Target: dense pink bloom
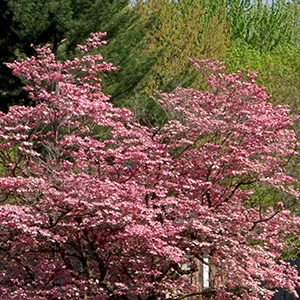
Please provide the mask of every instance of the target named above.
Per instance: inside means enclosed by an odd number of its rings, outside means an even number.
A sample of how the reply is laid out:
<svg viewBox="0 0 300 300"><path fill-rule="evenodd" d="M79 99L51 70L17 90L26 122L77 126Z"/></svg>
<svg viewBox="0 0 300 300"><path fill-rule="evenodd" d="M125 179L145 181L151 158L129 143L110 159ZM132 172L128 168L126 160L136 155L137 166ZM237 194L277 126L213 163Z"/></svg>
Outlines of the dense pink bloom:
<svg viewBox="0 0 300 300"><path fill-rule="evenodd" d="M273 207L263 208L253 198L257 189L271 189L291 197L298 197L298 192L292 188L293 180L285 170L285 162L296 153L297 141L291 127L293 120L286 106L272 106L263 88L258 87L254 81L255 74L223 74L223 64L208 61L192 60L195 66L211 73L206 79L212 90L208 92L178 88L171 94L161 94L161 104L171 118L162 128L148 128L136 123L132 111L115 107L109 101L109 97L101 92L99 74L115 69L111 64L103 62L101 55L88 54L90 49L96 49L104 43L101 39L104 34L93 34L86 44L78 46L83 56L60 64L47 46L37 49L38 56L8 64L14 73L28 81L26 88L35 104L31 107L13 106L8 113L0 115L0 159L4 168L0 182L1 195L6 204L0 205L0 299L177 299L195 293L211 299L270 299L275 289L281 287L294 293L299 281L297 271L281 259L281 253L286 250L286 237L298 239L300 220L290 214L282 201ZM191 281L200 266L195 261L202 260L204 252L216 272L210 279L210 289L201 291Z"/></svg>

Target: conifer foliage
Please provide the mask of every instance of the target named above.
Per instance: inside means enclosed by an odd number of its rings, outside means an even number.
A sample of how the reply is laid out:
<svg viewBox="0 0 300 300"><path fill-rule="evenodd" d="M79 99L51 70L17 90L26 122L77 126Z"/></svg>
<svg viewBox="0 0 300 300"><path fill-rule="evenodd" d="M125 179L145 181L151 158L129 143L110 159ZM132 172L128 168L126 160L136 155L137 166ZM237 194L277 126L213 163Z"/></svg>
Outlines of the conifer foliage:
<svg viewBox="0 0 300 300"><path fill-rule="evenodd" d="M0 209L0 291L2 299L152 299L188 299L191 295L211 299L270 299L275 287L281 287L294 293L299 280L296 270L279 258L285 249L287 237L299 239L300 218L293 217L280 201L276 206L262 209L251 200L254 184L268 186L298 198L298 194L292 187L293 180L284 170L285 163L296 151L297 141L291 128L293 121L286 106L272 106L264 90L255 84L253 73L224 75L222 64L209 61L192 60L194 66L209 74L206 80L211 88L210 92L179 88L171 94L161 94L161 104L170 116L170 121L160 128L148 128L137 123L130 110L113 107L108 96L102 94L98 74L114 69L111 64L102 61L101 55L88 52L102 45L102 34L92 34L85 45L79 45L82 56L59 64L48 46L37 49L38 56L19 62L8 64L14 74L26 79L28 84L25 88L35 103L32 107L12 106L7 114L0 114L0 157L2 165L0 183L2 202ZM210 280L210 289L201 290L191 284L191 279L198 270L195 260L201 260L204 252L209 258L209 264L217 270Z"/></svg>

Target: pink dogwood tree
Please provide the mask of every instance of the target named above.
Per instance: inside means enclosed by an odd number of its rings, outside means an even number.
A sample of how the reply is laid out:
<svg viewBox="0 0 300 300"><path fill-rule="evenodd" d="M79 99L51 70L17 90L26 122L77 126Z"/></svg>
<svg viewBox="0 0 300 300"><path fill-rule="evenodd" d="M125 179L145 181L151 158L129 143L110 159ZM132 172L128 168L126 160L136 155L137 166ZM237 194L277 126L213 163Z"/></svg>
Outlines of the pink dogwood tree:
<svg viewBox="0 0 300 300"><path fill-rule="evenodd" d="M56 61L48 46L36 49L37 55L21 62L8 64L15 74L27 81L26 89L34 103L32 107L12 106L8 113L0 115L1 204L0 209L0 299L137 299L141 300L186 299L196 296L200 299L270 299L276 288L281 287L295 294L299 279L297 271L281 259L281 254L286 250L288 238L298 239L300 226L299 218L293 216L281 201L267 208L252 199L256 189L268 187L291 197L299 197L293 186L293 180L285 170L286 162L296 153L297 141L291 128L294 120L285 106L273 106L268 100L266 92L255 84L253 73L224 75L222 64L207 61L193 60L195 67L211 73L206 79L211 88L209 92L178 88L171 94L160 94L160 101L170 120L160 128L147 128L136 122L131 111L113 106L101 91L99 74L113 70L112 64L102 62L102 56L89 51L103 45L102 34L93 34L86 44L78 46L82 56L62 63ZM199 260L214 268L208 288L200 289L191 280L199 270Z"/></svg>

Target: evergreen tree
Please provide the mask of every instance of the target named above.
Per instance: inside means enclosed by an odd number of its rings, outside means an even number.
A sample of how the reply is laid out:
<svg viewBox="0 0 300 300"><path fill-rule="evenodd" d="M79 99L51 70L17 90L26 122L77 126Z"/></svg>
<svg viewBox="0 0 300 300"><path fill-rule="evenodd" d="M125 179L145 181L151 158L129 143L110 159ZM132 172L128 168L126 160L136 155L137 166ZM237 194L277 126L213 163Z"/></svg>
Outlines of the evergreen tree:
<svg viewBox="0 0 300 300"><path fill-rule="evenodd" d="M0 2L0 22L1 26L0 45L0 77L1 81L0 90L0 109L5 111L10 104L16 103L29 102L24 92L20 92L20 80L14 78L3 64L4 62L8 62L34 54L34 50L31 44L40 45L50 43L52 51L62 60L74 55L72 52L74 47L88 36L90 32L103 31L110 31L110 37L117 29L112 21L114 17L119 11L128 6L129 0L49 0L5 0Z"/></svg>

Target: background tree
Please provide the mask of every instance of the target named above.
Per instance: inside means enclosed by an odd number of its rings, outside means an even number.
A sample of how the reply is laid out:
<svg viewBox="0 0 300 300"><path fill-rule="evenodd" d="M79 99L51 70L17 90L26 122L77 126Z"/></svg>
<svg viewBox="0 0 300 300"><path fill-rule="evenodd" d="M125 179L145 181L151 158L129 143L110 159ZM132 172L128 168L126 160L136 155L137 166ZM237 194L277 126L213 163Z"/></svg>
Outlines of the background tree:
<svg viewBox="0 0 300 300"><path fill-rule="evenodd" d="M186 85L186 81L192 81L192 78L186 78L188 66L188 57L195 57L196 55L205 58L216 58L224 57L229 45L229 28L225 19L224 8L219 1L153 1L149 0L140 4L142 13L144 18L155 18L155 23L151 33L149 32L146 38L148 46L146 51L156 53L157 58L157 62L152 68L147 88L148 92L156 89L165 90L172 90L177 86L182 86Z"/></svg>
<svg viewBox="0 0 300 300"><path fill-rule="evenodd" d="M38 45L51 44L51 48L56 55L61 59L65 59L72 56L74 47L88 36L90 32L95 32L101 30L109 31L111 38L118 29L121 23L115 22L114 16L119 14L122 10L128 6L129 1L125 0L118 0L114 1L108 0L68 0L64 1L56 0L47 1L33 0L3 0L0 5L0 21L1 25L0 48L1 55L0 66L0 73L1 79L0 94L1 100L0 109L5 112L10 104L17 103L28 103L29 100L20 88L21 84L20 80L12 76L11 73L3 63L30 56L35 53L30 44Z"/></svg>
<svg viewBox="0 0 300 300"><path fill-rule="evenodd" d="M233 48L227 57L228 64L230 69L235 69L237 66L244 67L251 65L252 69L258 71L260 75L259 74L258 82L262 85L266 85L266 89L272 96L272 102L277 103L286 103L292 108L294 112L299 112L299 101L300 97L297 78L299 73L299 48L293 45L286 45L278 48L272 52L266 52L262 53L254 49L252 49L246 46Z"/></svg>
<svg viewBox="0 0 300 300"><path fill-rule="evenodd" d="M205 86L200 76L188 65L187 57L201 57L226 60L230 72L248 65L261 72L259 83L266 86L268 81L268 90L278 103L285 101L293 106L298 91L296 69L298 53L297 39L297 21L299 9L299 2L288 3L278 0L266 5L261 1L214 0L210 1L189 0L179 1L138 1L129 5L129 1L121 0L116 1L104 0L77 1L73 0L63 1L55 0L43 2L34 0L5 0L0 3L2 28L1 49L1 109L6 111L9 104L18 102L28 98L19 88L21 84L20 80L13 77L2 63L33 54L30 44L41 44L50 43L61 60L74 56L71 49L92 31L107 31L109 43L102 53L117 66L117 73L104 75L102 86L105 92L111 95L112 102L122 107L129 107L140 115L140 120L146 124L161 123L165 116L153 98L153 89L169 91L177 85L201 88Z"/></svg>
<svg viewBox="0 0 300 300"><path fill-rule="evenodd" d="M263 1L227 1L228 9L227 17L231 25L233 44L226 58L227 65L231 71L250 65L255 71L259 71L260 75L257 81L262 85L266 86L268 91L272 96L272 101L276 103L286 103L290 105L293 110L298 111L298 102L299 97L297 81L299 71L298 68L299 46L297 40L299 28L297 21L299 17L299 3L282 1L273 1L268 5L264 4Z"/></svg>
<svg viewBox="0 0 300 300"><path fill-rule="evenodd" d="M229 44L229 28L225 18L224 6L221 5L221 1L158 1L150 0L148 1L139 1L131 8L132 22L126 24L119 36L115 38L113 43L109 43L105 52L106 56L116 63L117 67L116 73L108 75L104 80L103 88L107 93L112 95L112 100L116 105L129 107L139 115L139 120L145 124L162 123L165 116L153 98L153 90L171 91L176 85L187 86L196 81L200 82L200 78L187 61L189 56L212 57L216 59L224 56ZM122 51L118 45L120 40L124 41ZM115 53L114 57L110 57L111 53Z"/></svg>
<svg viewBox="0 0 300 300"><path fill-rule="evenodd" d="M248 0L225 0L227 9L227 17L232 29L232 39L239 44L246 44L262 52L271 51L280 45L288 44L293 40L294 13L295 13L290 4L283 0L276 0L266 4L261 0L252 1Z"/></svg>
<svg viewBox="0 0 300 300"><path fill-rule="evenodd" d="M289 103L293 108L298 93L296 72L298 49L295 44L297 33L296 26L298 3L287 3L283 1L273 1L268 5L260 1L196 1L159 1L150 0L146 1L137 1L130 11L131 16L128 23L124 22L124 28L108 47L104 50L107 57L116 63L118 68L116 73L108 75L104 80L103 88L107 93L112 95L112 100L116 105L129 107L140 115L140 121L149 124L157 122L161 123L165 117L153 99L153 90L171 91L175 86L206 88L202 79L187 62L187 57L211 57L215 59L225 59L230 72L251 65L253 69L261 72L258 83L268 86L268 92L275 96L272 101ZM118 40L122 41L122 50L118 46Z"/></svg>

